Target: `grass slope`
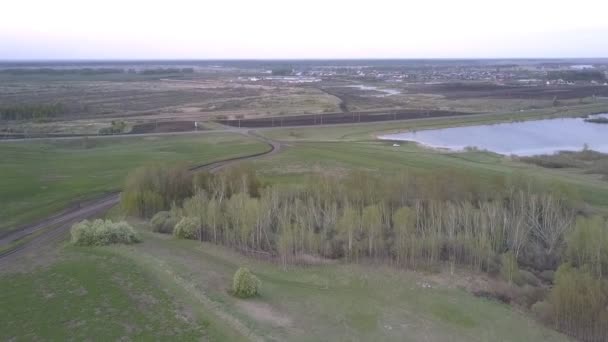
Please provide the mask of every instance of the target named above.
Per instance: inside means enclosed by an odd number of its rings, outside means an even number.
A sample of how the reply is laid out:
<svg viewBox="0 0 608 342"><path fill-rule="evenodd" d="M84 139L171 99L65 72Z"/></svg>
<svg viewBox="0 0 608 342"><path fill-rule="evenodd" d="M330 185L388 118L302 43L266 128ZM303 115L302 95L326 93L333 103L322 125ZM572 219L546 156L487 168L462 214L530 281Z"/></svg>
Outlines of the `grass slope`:
<svg viewBox="0 0 608 342"><path fill-rule="evenodd" d="M145 137L132 137L21 142L0 142L0 201L3 205L0 209L0 232L57 211L71 203L106 192L119 189L129 171L147 163L160 162L197 164L264 151L268 146L258 141L240 134L218 133L211 134Z"/></svg>
<svg viewBox="0 0 608 342"><path fill-rule="evenodd" d="M0 339L5 340L122 340L232 340L238 337L214 322L212 317L201 315L155 281L153 276L140 269L131 260L117 256L111 250L70 248L62 252L61 260L48 268L26 273L0 275L0 300L3 308L0 312L0 320L3 326L0 330Z"/></svg>
<svg viewBox="0 0 608 342"><path fill-rule="evenodd" d="M563 340L562 336L531 322L508 306L475 297L461 290L437 284L429 288L421 286L419 274L400 271L387 267L333 264L295 268L284 272L275 264L251 259L221 247L189 241L167 239L161 235L144 233L145 242L130 249L118 247L116 252L142 265L151 265L156 274L167 273L181 286L202 292L208 301L202 302L204 307L211 307L216 314L245 326L251 337L269 340L311 341L316 340L352 340L417 341L426 339L436 341L484 341L489 340L516 341ZM260 296L251 300L243 300L232 297L227 291L233 274L241 264L250 267L263 282Z"/></svg>
<svg viewBox="0 0 608 342"><path fill-rule="evenodd" d="M0 273L0 298L4 310L0 314L4 327L0 333L0 339L82 339L91 338L102 340L128 339L143 340L242 340L307 341L329 340L436 341L555 341L566 340L562 335L538 325L507 305L473 296L444 282L437 283L423 275L382 266L333 263L282 270L276 264L249 258L225 248L142 231L144 242L135 245L86 248L67 247L62 250L54 264L25 273ZM233 297L228 292L234 272L240 266L248 266L262 281L261 295L252 299L244 300Z"/></svg>
<svg viewBox="0 0 608 342"><path fill-rule="evenodd" d="M496 154L484 152L462 152L451 153L422 148L412 143L405 143L393 148L392 143L377 141L359 141L357 142L305 142L291 143L289 148L279 154L263 160L255 161L265 178L274 181L295 183L302 180L303 175L318 171L340 173L353 169L360 169L388 173L410 170L430 170L440 168L470 172L480 181L493 175L525 175L547 183L564 184L577 191L583 200L600 207L608 207L608 182L579 170L563 170L547 169L519 162Z"/></svg>

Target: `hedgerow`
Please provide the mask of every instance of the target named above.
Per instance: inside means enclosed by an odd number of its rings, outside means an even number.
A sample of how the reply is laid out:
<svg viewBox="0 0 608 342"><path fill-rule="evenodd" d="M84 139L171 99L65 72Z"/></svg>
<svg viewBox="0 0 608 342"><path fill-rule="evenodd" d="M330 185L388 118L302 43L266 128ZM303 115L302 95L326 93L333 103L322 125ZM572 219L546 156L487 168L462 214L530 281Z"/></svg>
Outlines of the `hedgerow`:
<svg viewBox="0 0 608 342"><path fill-rule="evenodd" d="M92 222L87 220L74 224L71 229L71 241L74 245L85 246L100 246L119 243L128 244L139 242L140 239L136 231L126 222L113 222L109 220L104 220L98 219Z"/></svg>

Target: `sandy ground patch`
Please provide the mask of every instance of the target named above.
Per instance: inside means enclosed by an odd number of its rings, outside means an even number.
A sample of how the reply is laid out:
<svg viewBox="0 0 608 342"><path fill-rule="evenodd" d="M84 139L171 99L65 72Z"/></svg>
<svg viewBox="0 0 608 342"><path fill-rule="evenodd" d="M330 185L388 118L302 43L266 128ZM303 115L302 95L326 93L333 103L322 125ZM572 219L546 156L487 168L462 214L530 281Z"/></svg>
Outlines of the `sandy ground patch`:
<svg viewBox="0 0 608 342"><path fill-rule="evenodd" d="M265 322L277 327L288 327L292 325L292 320L287 316L283 313L281 313L276 310L268 304L259 302L240 300L238 303L238 307L242 309L246 314L259 321Z"/></svg>

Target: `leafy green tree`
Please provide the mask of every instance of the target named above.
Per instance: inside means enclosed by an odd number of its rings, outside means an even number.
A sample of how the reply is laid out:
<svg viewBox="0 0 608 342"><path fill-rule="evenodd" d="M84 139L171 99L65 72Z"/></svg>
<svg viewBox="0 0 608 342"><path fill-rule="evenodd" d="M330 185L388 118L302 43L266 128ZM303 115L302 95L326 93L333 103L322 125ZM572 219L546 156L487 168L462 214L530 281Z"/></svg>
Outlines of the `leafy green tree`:
<svg viewBox="0 0 608 342"><path fill-rule="evenodd" d="M518 265L514 255L512 252L506 252L501 257L501 274L504 279L511 283L517 279L519 270L518 269Z"/></svg>
<svg viewBox="0 0 608 342"><path fill-rule="evenodd" d="M367 232L368 242L368 249L367 254L371 257L375 256L375 252L377 248L378 241L381 236L382 220L380 208L378 205L369 205L364 208L362 214L362 225Z"/></svg>
<svg viewBox="0 0 608 342"><path fill-rule="evenodd" d="M415 227L414 212L408 207L400 207L393 215L393 225L396 237L396 250L397 262L401 265L405 265L410 262L411 250L410 252L411 247L414 242Z"/></svg>
<svg viewBox="0 0 608 342"><path fill-rule="evenodd" d="M353 252L355 241L355 233L358 229L359 225L359 214L348 204L344 209L341 216L337 222L337 226L340 233L343 237L346 242L345 246L344 246L347 259L351 260L353 257Z"/></svg>
<svg viewBox="0 0 608 342"><path fill-rule="evenodd" d="M566 255L569 261L574 265L578 267L586 266L599 278L603 277L608 269L608 226L603 218L599 216L588 218L580 217L577 221L575 229L570 232L567 237L567 244Z"/></svg>

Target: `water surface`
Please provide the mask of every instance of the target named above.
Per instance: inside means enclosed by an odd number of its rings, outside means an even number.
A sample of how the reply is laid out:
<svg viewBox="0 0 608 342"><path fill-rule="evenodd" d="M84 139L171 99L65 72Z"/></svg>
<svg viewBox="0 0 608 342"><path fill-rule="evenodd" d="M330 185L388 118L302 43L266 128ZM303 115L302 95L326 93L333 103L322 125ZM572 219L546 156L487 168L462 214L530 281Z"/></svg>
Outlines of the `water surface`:
<svg viewBox="0 0 608 342"><path fill-rule="evenodd" d="M375 86L371 86L360 84L356 85L349 85L345 87L357 88L361 90L368 91L375 91L384 93L385 94L372 95L375 97L383 97L400 94L401 92L400 90L388 88L380 88Z"/></svg>
<svg viewBox="0 0 608 342"><path fill-rule="evenodd" d="M561 118L520 122L473 126L459 127L392 134L380 136L378 139L408 141L413 141L430 147L454 150L463 150L468 147L473 147L506 155L528 156L542 154L551 154L561 150L574 151L580 150L586 145L593 150L608 153L608 125L585 122L583 118ZM592 117L608 117L608 113L589 116Z"/></svg>

